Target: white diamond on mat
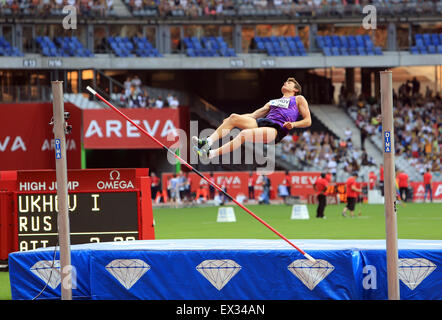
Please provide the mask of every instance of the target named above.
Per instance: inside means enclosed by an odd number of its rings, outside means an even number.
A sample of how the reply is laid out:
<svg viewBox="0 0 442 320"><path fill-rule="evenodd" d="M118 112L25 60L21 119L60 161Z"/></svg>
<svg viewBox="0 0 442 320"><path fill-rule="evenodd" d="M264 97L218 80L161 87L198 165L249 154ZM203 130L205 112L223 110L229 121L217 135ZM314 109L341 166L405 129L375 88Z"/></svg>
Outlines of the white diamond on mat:
<svg viewBox="0 0 442 320"><path fill-rule="evenodd" d="M222 260L206 260L200 263L196 268L214 287L220 290L241 270L241 266L236 263L235 261L227 259Z"/></svg>
<svg viewBox="0 0 442 320"><path fill-rule="evenodd" d="M41 260L36 263L30 268L31 272L41 279L46 283L48 283L48 286L54 289L60 284L61 280L60 268L60 264L59 260Z"/></svg>
<svg viewBox="0 0 442 320"><path fill-rule="evenodd" d="M138 259L117 259L110 262L106 267L107 271L113 275L128 291L149 269L150 271L150 266L143 261Z"/></svg>
<svg viewBox="0 0 442 320"><path fill-rule="evenodd" d="M289 270L311 290L313 290L317 284L321 282L324 279L334 270L334 266L327 261L318 259L314 262L306 259L299 259L292 262L288 267Z"/></svg>
<svg viewBox="0 0 442 320"><path fill-rule="evenodd" d="M416 258L412 259L408 258L406 259L399 259L398 274L399 279L405 284L412 290L413 290L430 274L436 269L436 265L430 261L426 259L422 258Z"/></svg>

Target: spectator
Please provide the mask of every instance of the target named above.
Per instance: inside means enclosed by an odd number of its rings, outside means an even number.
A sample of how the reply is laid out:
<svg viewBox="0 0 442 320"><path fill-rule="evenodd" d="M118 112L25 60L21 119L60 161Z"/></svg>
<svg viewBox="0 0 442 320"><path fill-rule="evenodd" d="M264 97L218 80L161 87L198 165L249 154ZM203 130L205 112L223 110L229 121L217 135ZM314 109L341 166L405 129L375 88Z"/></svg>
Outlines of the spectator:
<svg viewBox="0 0 442 320"><path fill-rule="evenodd" d="M161 97L158 97L155 101L155 108L163 108L164 104L164 103Z"/></svg>
<svg viewBox="0 0 442 320"><path fill-rule="evenodd" d="M127 77L124 83L125 92L125 96L128 97L130 96L131 92L131 85L132 87L131 77Z"/></svg>
<svg viewBox="0 0 442 320"><path fill-rule="evenodd" d="M114 7L114 4L113 0L106 0L106 9L109 11L113 11Z"/></svg>
<svg viewBox="0 0 442 320"><path fill-rule="evenodd" d="M172 96L169 103L169 107L173 108L174 109L178 108L179 107L179 103L178 99L174 96Z"/></svg>
<svg viewBox="0 0 442 320"><path fill-rule="evenodd" d="M333 155L328 162L327 166L328 170L333 176L334 177L336 176L337 164L336 160L335 162L335 158Z"/></svg>
<svg viewBox="0 0 442 320"><path fill-rule="evenodd" d="M270 189L271 185L270 184L270 180L267 175L261 175L262 182L262 186L263 190L259 198L259 204L270 204L270 200L269 202L270 196Z"/></svg>
<svg viewBox="0 0 442 320"><path fill-rule="evenodd" d="M151 198L154 199L156 198L158 192L161 190L160 185L160 180L155 173L156 172L151 172L150 177L151 175Z"/></svg>
<svg viewBox="0 0 442 320"><path fill-rule="evenodd" d="M137 92L141 90L141 85L142 83L138 75L136 75L132 78L131 83L131 85L134 87Z"/></svg>
<svg viewBox="0 0 442 320"><path fill-rule="evenodd" d="M369 177L369 190L373 190L375 188L377 180L377 177L375 173L373 172L375 171L370 171L369 174L368 179Z"/></svg>
<svg viewBox="0 0 442 320"><path fill-rule="evenodd" d="M214 188L213 184L209 184L209 197L210 199L214 199L215 195L215 186ZM215 178L213 172L210 173L210 177L209 179L212 183L216 183ZM225 180L224 178L223 180Z"/></svg>
<svg viewBox="0 0 442 320"><path fill-rule="evenodd" d="M255 200L254 185L253 173L251 172L249 173L248 182L248 199L251 200Z"/></svg>
<svg viewBox="0 0 442 320"><path fill-rule="evenodd" d="M329 184L328 180L326 178L326 174L322 172L320 176L313 185L314 190L317 192L317 196L318 204L316 217L319 218L325 218L324 213L324 212L326 205L326 194L327 188Z"/></svg>
<svg viewBox="0 0 442 320"><path fill-rule="evenodd" d="M433 202L432 191L432 176L429 168L427 168L426 171L423 176L423 181L425 189L424 198L424 202L426 201L427 193L429 193L430 198L430 202Z"/></svg>
<svg viewBox="0 0 442 320"><path fill-rule="evenodd" d="M353 172L351 176L347 179L346 184L347 205L345 206L343 211L342 214L343 217L347 217L346 212L350 210L350 216L354 218L354 211L356 203L356 201L358 197L358 193L361 193L362 191L361 189L357 187L356 179L358 175L357 174L356 172Z"/></svg>
<svg viewBox="0 0 442 320"><path fill-rule="evenodd" d="M286 201L286 197L290 196L289 195L287 187L284 183L282 183L278 185L278 196L282 198L284 202Z"/></svg>
<svg viewBox="0 0 442 320"><path fill-rule="evenodd" d="M384 170L383 165L380 165L379 170L379 186L381 191L381 195L384 196Z"/></svg>
<svg viewBox="0 0 442 320"><path fill-rule="evenodd" d="M148 98L147 93L144 89L143 91L140 90L137 97L138 105L138 107L142 108L146 108L147 106L147 100Z"/></svg>
<svg viewBox="0 0 442 320"><path fill-rule="evenodd" d="M346 139L347 144L352 141L352 132L348 126L344 132L345 136L345 141Z"/></svg>
<svg viewBox="0 0 442 320"><path fill-rule="evenodd" d="M401 198L404 202L407 202L408 200L408 195L409 179L408 175L404 172L403 171L399 171L397 177L399 190Z"/></svg>
<svg viewBox="0 0 442 320"><path fill-rule="evenodd" d="M173 174L173 177L168 181L168 185L169 197L170 201L174 203L178 203L180 201L179 196L179 183L178 178L176 174Z"/></svg>

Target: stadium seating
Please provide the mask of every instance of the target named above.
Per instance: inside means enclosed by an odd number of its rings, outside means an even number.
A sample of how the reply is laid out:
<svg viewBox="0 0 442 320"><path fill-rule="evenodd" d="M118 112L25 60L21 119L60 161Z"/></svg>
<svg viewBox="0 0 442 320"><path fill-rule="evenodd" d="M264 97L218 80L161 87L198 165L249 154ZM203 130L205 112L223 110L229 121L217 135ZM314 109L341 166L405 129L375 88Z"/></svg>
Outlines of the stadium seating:
<svg viewBox="0 0 442 320"><path fill-rule="evenodd" d="M60 48L66 53L70 56L75 57L92 57L93 55L91 51L87 49L85 49L78 39L74 36L72 37L56 37L55 39Z"/></svg>
<svg viewBox="0 0 442 320"><path fill-rule="evenodd" d="M438 33L432 33L430 34L415 34L414 41L415 39L415 45L410 47L411 54L442 54L442 33L436 34Z"/></svg>
<svg viewBox="0 0 442 320"><path fill-rule="evenodd" d="M76 36L70 37L56 37L55 42L51 40L48 36L37 36L35 40L39 48L42 55L50 57L92 57L93 55L91 51L87 49L85 49ZM57 48L56 42L59 46Z"/></svg>
<svg viewBox="0 0 442 320"><path fill-rule="evenodd" d="M210 36L212 37L201 37L201 39L194 37L184 37L183 42L185 50L187 56L192 57L232 57L236 56L235 50L233 48L229 48L227 44L221 36L216 37Z"/></svg>
<svg viewBox="0 0 442 320"><path fill-rule="evenodd" d="M50 57L65 57L70 56L66 53L65 53L63 49L61 49L57 48L54 42L47 36L37 36L35 40L38 45L42 55Z"/></svg>
<svg viewBox="0 0 442 320"><path fill-rule="evenodd" d="M107 40L110 47L115 55L119 57L133 57L137 56L142 57L162 57L163 55L159 53L157 49L153 47L151 43L145 38L139 37L133 37L132 41L127 37L118 37L108 37Z"/></svg>
<svg viewBox="0 0 442 320"><path fill-rule="evenodd" d="M299 36L278 36L260 37L258 36L253 39L256 47L259 51L267 53L270 56L306 56L306 51L304 45Z"/></svg>
<svg viewBox="0 0 442 320"><path fill-rule="evenodd" d="M327 35L323 36L317 36L316 41L317 47L321 50L324 55L329 56L340 56L357 55L361 56L370 55L382 55L382 49L379 47L374 45L372 41L368 35L351 35L347 36L341 35Z"/></svg>
<svg viewBox="0 0 442 320"><path fill-rule="evenodd" d="M5 40L5 38L4 37L0 37L0 56L24 56L23 54L17 47L11 46L9 42Z"/></svg>

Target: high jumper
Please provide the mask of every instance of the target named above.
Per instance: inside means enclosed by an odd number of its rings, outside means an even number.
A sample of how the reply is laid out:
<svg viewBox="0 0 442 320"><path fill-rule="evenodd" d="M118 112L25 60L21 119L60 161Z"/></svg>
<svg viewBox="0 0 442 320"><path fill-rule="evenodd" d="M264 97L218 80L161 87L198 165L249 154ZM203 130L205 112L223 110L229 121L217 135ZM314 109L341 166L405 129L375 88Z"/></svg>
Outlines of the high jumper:
<svg viewBox="0 0 442 320"><path fill-rule="evenodd" d="M222 124L217 128L213 134L203 140L195 136L191 138L194 145L193 150L203 159L211 159L226 153L232 152L246 142L267 143L279 143L293 128L305 128L311 126L311 116L307 100L301 95L302 87L293 77L289 77L283 84L281 91L283 95L281 98L270 100L262 107L252 113L242 114L242 115L234 113L224 120ZM230 132L235 127L242 130L235 138L216 149L211 149L214 142L222 138ZM302 119L298 120L300 114Z"/></svg>

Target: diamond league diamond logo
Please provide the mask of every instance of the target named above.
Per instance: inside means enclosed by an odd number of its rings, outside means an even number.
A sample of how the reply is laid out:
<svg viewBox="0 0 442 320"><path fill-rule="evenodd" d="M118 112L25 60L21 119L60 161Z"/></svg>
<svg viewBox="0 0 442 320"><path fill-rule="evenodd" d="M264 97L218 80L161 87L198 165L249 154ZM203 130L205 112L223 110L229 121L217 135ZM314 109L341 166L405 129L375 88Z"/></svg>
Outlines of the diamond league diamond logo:
<svg viewBox="0 0 442 320"><path fill-rule="evenodd" d="M221 260L206 260L202 262L196 267L197 271L201 273L214 287L220 290L241 270L241 266L236 263L235 261L227 259Z"/></svg>
<svg viewBox="0 0 442 320"><path fill-rule="evenodd" d="M334 266L328 262L324 260L318 259L314 262L307 259L299 259L294 261L288 266L288 270L294 274L298 279L302 281L305 286L312 290L324 279L334 270Z"/></svg>
<svg viewBox="0 0 442 320"><path fill-rule="evenodd" d="M150 266L143 261L139 259L115 259L108 264L105 268L111 274L128 290L148 271L150 270Z"/></svg>
<svg viewBox="0 0 442 320"><path fill-rule="evenodd" d="M399 279L412 290L413 290L426 278L436 269L436 265L430 261L426 259L422 258L406 258L402 259L399 259L398 274Z"/></svg>
<svg viewBox="0 0 442 320"><path fill-rule="evenodd" d="M39 278L49 285L48 286L54 289L61 283L60 264L60 260L41 260L36 263L30 268L31 272L35 274Z"/></svg>

